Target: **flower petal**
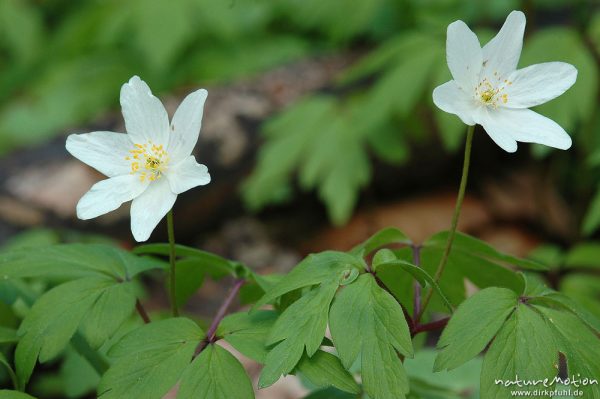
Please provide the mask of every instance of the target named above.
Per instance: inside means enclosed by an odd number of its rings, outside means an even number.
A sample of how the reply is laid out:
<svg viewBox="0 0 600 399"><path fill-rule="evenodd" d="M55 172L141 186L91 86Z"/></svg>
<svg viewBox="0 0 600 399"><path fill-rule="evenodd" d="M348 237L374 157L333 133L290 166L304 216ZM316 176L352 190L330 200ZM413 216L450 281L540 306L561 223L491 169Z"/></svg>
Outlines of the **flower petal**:
<svg viewBox="0 0 600 399"><path fill-rule="evenodd" d="M476 104L473 98L460 89L455 81L449 81L435 88L433 92L433 100L436 106L442 110L457 115L466 125L474 125L475 123L472 116L476 109Z"/></svg>
<svg viewBox="0 0 600 399"><path fill-rule="evenodd" d="M491 110L486 107L482 107L476 119L477 123L482 125L486 132L495 143L507 152L511 153L517 151L517 143L512 134L512 130L510 126L510 121L507 121L499 116L498 109L494 110Z"/></svg>
<svg viewBox="0 0 600 399"><path fill-rule="evenodd" d="M561 95L575 83L577 76L577 69L571 64L560 62L550 62L533 65L513 72L507 79L511 84L505 86L504 91L507 95L507 103L502 106L512 108L527 108L542 104L551 100Z"/></svg>
<svg viewBox="0 0 600 399"><path fill-rule="evenodd" d="M190 94L185 98L176 111L171 123L171 130L168 147L169 156L176 161L181 160L190 155L198 139L202 121L204 104L208 94L207 90L201 89Z"/></svg>
<svg viewBox="0 0 600 399"><path fill-rule="evenodd" d="M510 142L507 137L520 142L536 143L564 150L570 148L572 143L571 137L566 133L562 127L550 119L528 109L519 109L499 108L494 110L490 110L486 118L480 122L490 135L501 147L510 152L516 151L516 143L507 149L494 138L502 136L506 142Z"/></svg>
<svg viewBox="0 0 600 399"><path fill-rule="evenodd" d="M127 174L103 180L95 184L91 188L80 200L77 205L77 218L84 220L94 218L117 209L125 202L129 201L142 194L148 185L148 183L141 182L136 176Z"/></svg>
<svg viewBox="0 0 600 399"><path fill-rule="evenodd" d="M146 143L150 140L157 145L168 145L169 122L167 113L160 100L153 95L148 85L137 76L133 76L121 89L120 99L127 132L134 143L142 144Z"/></svg>
<svg viewBox="0 0 600 399"><path fill-rule="evenodd" d="M105 131L99 131L83 134L73 134L68 137L66 143L66 148L68 152L81 161L94 168L108 177L113 177L130 173L130 163L124 159L129 155L128 151L132 148L132 143L128 135L121 133L117 133Z"/></svg>
<svg viewBox="0 0 600 399"><path fill-rule="evenodd" d="M208 169L205 165L197 163L194 156L189 156L183 161L168 170L167 177L170 185L171 191L176 194L180 194L190 189L200 185L205 185L209 183L211 179Z"/></svg>
<svg viewBox="0 0 600 399"><path fill-rule="evenodd" d="M158 179L150 184L143 194L133 200L131 207L131 227L132 233L136 241L140 242L148 240L152 232L158 224L173 206L177 197L177 195L172 192L166 179Z"/></svg>
<svg viewBox="0 0 600 399"><path fill-rule="evenodd" d="M482 67L482 50L478 38L468 27L464 22L459 20L450 24L447 29L447 38L446 49L447 61L451 74L460 87L466 91L474 90L478 82L479 74Z"/></svg>
<svg viewBox="0 0 600 399"><path fill-rule="evenodd" d="M484 67L482 72L484 76L491 80L495 71L497 76L504 77L515 71L521 54L523 42L523 38L526 21L525 15L520 11L512 11L508 16L505 22L497 35L484 46L482 50Z"/></svg>

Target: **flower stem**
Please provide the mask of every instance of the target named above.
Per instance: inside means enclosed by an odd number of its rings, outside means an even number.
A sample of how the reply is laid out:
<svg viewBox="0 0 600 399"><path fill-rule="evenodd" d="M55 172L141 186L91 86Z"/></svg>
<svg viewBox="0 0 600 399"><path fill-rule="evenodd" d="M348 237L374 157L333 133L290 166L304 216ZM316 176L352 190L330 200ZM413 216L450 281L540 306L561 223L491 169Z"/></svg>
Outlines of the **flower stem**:
<svg viewBox="0 0 600 399"><path fill-rule="evenodd" d="M475 127L475 125L468 127L465 148L462 175L458 194L450 230L447 239L445 249L435 274L434 279L435 283L438 283L446 266L452 247L455 236L464 197L466 189L469 171L472 143ZM420 313L416 317L416 321L418 322L423 314L429 303L433 294L433 288L429 289L421 307Z"/></svg>
<svg viewBox="0 0 600 399"><path fill-rule="evenodd" d="M225 316L234 299L245 282L245 280L241 278L236 280L233 286L226 297L224 301L218 310L207 332L206 337L203 341L200 342L196 349L194 357L196 356L203 350L204 350L209 343L214 343L216 340L216 332L219 325L222 320Z"/></svg>
<svg viewBox="0 0 600 399"><path fill-rule="evenodd" d="M169 256L170 265L169 278L169 290L171 310L172 313L175 317L179 315L176 299L176 261L175 240L174 233L173 212L171 208L167 215L167 225L168 231L169 249L170 247Z"/></svg>

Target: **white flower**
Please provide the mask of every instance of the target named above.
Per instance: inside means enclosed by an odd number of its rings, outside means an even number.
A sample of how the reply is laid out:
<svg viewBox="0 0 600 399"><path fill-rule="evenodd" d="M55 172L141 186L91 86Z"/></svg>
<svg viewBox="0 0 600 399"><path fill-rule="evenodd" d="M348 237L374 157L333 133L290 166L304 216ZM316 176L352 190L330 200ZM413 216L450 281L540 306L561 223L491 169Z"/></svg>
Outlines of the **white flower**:
<svg viewBox="0 0 600 399"><path fill-rule="evenodd" d="M80 200L77 206L77 217L84 220L94 218L119 208L123 203L131 200L131 230L136 241L146 241L156 226L172 207L178 195L196 186L209 184L210 178L207 167L197 163L191 153L198 139L207 91L200 89L188 95L176 111L171 122L163 105L152 93L147 84L135 75L121 89L120 98L127 134L104 131L70 135L66 142L66 149L75 157L109 177L94 185Z"/></svg>
<svg viewBox="0 0 600 399"><path fill-rule="evenodd" d="M433 101L441 110L457 115L467 125L481 124L493 141L509 153L517 150L517 141L537 143L561 149L568 149L571 145L571 138L557 123L527 108L542 104L559 96L574 84L578 72L572 65L561 62L551 62L533 65L522 69L516 69L521 54L525 24L525 15L519 11L513 11L507 18L499 33L481 49L477 36L460 20L449 25L447 31L447 61L453 80L439 86L433 91Z"/></svg>

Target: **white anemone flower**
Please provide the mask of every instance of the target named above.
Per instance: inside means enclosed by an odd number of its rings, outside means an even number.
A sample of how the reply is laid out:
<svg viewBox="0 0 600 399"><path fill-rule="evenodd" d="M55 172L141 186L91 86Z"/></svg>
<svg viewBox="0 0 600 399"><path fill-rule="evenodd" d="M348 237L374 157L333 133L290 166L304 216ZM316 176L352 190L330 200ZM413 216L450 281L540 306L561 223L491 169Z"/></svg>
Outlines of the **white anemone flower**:
<svg viewBox="0 0 600 399"><path fill-rule="evenodd" d="M525 15L519 11L513 11L509 15L498 34L482 48L477 37L462 20L456 21L449 25L447 31L447 61L453 80L439 86L433 91L433 102L443 111L457 115L464 123L471 126L480 124L495 143L508 152L516 152L518 142L537 143L560 149L568 149L572 142L570 136L557 123L529 109L558 97L575 83L577 75L576 67L563 62L550 62L533 65L522 69L516 69L522 51L523 37L526 22Z"/></svg>
<svg viewBox="0 0 600 399"><path fill-rule="evenodd" d="M67 138L66 148L72 155L108 177L92 186L77 204L77 217L84 220L94 218L117 209L124 203L131 200L131 230L136 241L146 241L156 226L174 205L177 195L197 186L209 184L210 178L207 167L198 163L191 154L199 136L207 90L201 89L188 95L179 106L170 122L163 104L152 93L147 84L136 75L121 87L120 100L127 134L105 131L99 131L83 134L72 134Z"/></svg>

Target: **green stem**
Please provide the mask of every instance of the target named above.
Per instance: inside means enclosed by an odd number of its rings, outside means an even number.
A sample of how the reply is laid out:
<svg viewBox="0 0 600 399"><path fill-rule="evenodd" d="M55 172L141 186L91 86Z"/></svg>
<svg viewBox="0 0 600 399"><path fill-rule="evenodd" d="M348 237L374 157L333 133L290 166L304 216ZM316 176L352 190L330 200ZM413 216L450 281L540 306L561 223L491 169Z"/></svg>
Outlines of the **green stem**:
<svg viewBox="0 0 600 399"><path fill-rule="evenodd" d="M434 281L438 283L445 269L455 236L466 189L469 171L472 143L475 127L475 125L468 127L466 141L462 174L460 185L453 217L444 252L434 276ZM416 318L417 323L419 321L430 301L433 294L433 289L430 289L427 294L424 301L420 312Z"/></svg>
<svg viewBox="0 0 600 399"><path fill-rule="evenodd" d="M90 364L97 372L101 376L108 370L109 366L108 362L96 351L91 348L87 342L80 333L75 333L71 341L71 343L75 350L90 363Z"/></svg>
<svg viewBox="0 0 600 399"><path fill-rule="evenodd" d="M173 212L171 208L167 215L167 225L168 231L169 249L170 247L169 256L170 265L169 280L169 290L171 310L172 313L175 317L179 315L176 299L176 261L175 240L174 233Z"/></svg>

